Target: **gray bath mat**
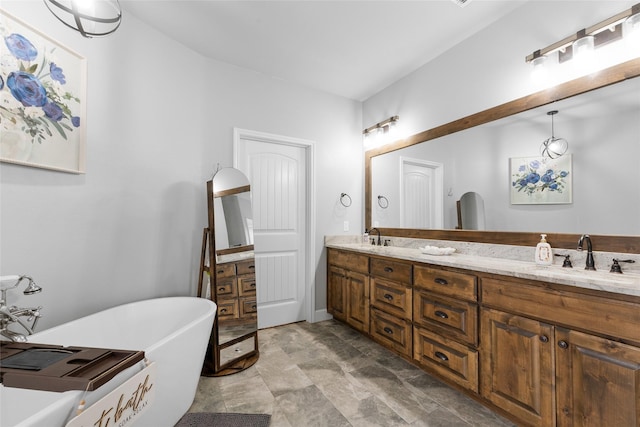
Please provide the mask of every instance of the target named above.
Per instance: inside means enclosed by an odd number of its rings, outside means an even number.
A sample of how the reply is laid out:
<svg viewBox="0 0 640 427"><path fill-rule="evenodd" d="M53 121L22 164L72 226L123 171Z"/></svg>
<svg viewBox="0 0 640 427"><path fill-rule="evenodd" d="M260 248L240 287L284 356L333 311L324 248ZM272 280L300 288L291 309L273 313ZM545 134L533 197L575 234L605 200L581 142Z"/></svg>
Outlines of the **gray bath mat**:
<svg viewBox="0 0 640 427"><path fill-rule="evenodd" d="M271 415L266 414L249 414L227 413L186 413L174 427L207 427L211 426L218 427L269 427Z"/></svg>

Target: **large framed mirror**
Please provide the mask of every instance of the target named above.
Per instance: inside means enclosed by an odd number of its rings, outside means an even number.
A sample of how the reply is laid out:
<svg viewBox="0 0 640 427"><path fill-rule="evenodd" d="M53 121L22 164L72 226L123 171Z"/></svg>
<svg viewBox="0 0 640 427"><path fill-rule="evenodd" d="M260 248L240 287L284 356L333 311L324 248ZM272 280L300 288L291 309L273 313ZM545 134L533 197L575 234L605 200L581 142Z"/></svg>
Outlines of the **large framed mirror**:
<svg viewBox="0 0 640 427"><path fill-rule="evenodd" d="M460 119L365 153L365 226L369 228L377 226L384 235L392 236L534 246L541 233L547 233L555 247L574 249L581 234L588 233L594 236L595 250L628 253L640 253L640 224L634 218L640 216L640 181L638 177L640 150L638 139L640 131L640 62L639 58ZM570 204L525 205L511 204L509 198L510 176L509 163L511 158L540 155L540 144L552 134L549 110L558 110L555 120L556 132L569 140L569 152L573 165L573 200ZM411 225L408 220L400 217L402 199L400 178L403 162L443 165L441 215L433 225ZM486 223L484 231L457 229L457 202L462 194L473 191L483 197ZM380 194L390 201L387 207L378 209L377 199Z"/></svg>
<svg viewBox="0 0 640 427"><path fill-rule="evenodd" d="M259 358L257 328L257 303L256 294L257 288L253 240L253 222L250 184L245 175L235 168L224 168L219 170L207 184L208 226L204 231L203 246L204 273L200 278L207 277L209 284L204 294L217 303L218 309L203 370L203 375L214 376L227 375L246 369L255 363ZM203 296L203 286L199 284L199 294Z"/></svg>

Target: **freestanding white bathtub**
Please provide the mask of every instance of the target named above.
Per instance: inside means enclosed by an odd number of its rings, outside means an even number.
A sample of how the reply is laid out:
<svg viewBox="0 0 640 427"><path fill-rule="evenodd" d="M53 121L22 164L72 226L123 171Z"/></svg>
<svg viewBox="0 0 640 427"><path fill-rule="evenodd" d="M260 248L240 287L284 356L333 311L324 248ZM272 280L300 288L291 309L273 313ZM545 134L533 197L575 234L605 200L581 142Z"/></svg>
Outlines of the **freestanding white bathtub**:
<svg viewBox="0 0 640 427"><path fill-rule="evenodd" d="M42 331L28 337L28 341L33 343L106 348L128 350L144 350L146 358L156 364L155 398L151 406L135 423L135 427L173 427L193 402L216 310L216 304L206 298L184 297L168 297L141 301L119 306ZM75 410L84 391L71 391L60 393L13 388L0 386L0 426L5 427L19 426L24 427L63 427ZM87 407L142 369L143 361L119 374L106 384L86 396Z"/></svg>

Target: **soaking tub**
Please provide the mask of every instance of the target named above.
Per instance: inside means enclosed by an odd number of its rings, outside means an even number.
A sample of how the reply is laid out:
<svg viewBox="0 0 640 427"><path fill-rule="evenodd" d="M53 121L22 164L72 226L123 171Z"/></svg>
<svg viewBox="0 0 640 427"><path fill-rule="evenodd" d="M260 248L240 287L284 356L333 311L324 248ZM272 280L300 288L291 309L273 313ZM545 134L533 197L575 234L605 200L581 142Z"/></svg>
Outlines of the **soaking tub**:
<svg viewBox="0 0 640 427"><path fill-rule="evenodd" d="M132 350L144 350L146 359L156 364L155 397L151 405L135 422L135 427L173 427L193 402L217 306L209 299L190 297L172 297L146 300L114 307L28 336L28 341L33 343ZM61 393L13 388L0 386L0 423L1 427L20 426L42 426L53 427L64 426L85 392L73 390ZM111 381L85 396L88 406L140 371L144 365L140 362L115 376Z"/></svg>

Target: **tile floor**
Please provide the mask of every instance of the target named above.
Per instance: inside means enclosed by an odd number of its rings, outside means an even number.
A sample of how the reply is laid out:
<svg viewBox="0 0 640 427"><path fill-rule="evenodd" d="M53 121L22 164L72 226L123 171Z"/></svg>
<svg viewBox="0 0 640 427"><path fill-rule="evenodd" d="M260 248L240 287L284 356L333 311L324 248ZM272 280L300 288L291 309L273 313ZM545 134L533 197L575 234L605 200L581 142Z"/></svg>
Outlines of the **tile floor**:
<svg viewBox="0 0 640 427"><path fill-rule="evenodd" d="M458 427L478 426L505 427L513 424L420 370L376 343L337 321L330 320L313 324L303 322L259 331L260 359L254 366L240 373L224 377L202 377L190 412L220 412L267 413L272 415L271 427L354 426L435 426Z"/></svg>

